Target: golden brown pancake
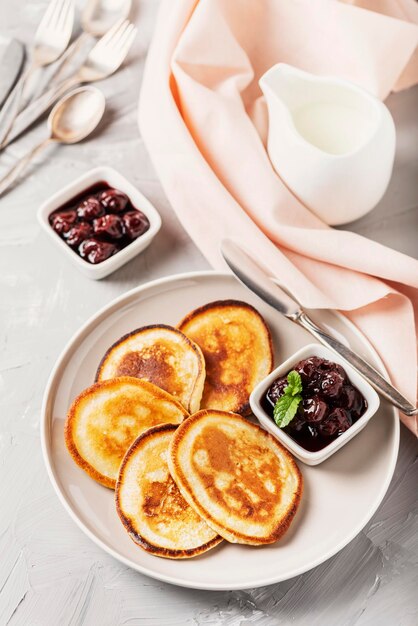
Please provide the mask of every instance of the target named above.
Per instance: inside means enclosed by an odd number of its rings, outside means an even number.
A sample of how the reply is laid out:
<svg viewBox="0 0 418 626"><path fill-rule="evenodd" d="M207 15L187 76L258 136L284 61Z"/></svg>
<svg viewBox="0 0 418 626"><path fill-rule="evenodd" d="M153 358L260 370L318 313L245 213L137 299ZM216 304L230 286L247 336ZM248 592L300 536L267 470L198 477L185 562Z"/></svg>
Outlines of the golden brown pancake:
<svg viewBox="0 0 418 626"><path fill-rule="evenodd" d="M149 430L136 439L125 455L119 473L115 494L117 511L121 520L131 539L145 550L157 556L174 559L181 559L194 557L218 545L222 540L187 503L180 493L169 472L167 464L167 451L176 426L170 425L162 425Z"/></svg>
<svg viewBox="0 0 418 626"><path fill-rule="evenodd" d="M65 426L65 439L68 450L77 464L96 481L110 488L114 488L120 465L127 449L138 436L150 427L164 423L178 424L189 415L182 405L167 393L151 383L130 377L120 377L110 380L97 383L82 392L74 401L69 410Z"/></svg>
<svg viewBox="0 0 418 626"><path fill-rule="evenodd" d="M248 303L232 300L226 300L210 303L193 311L186 316L179 325L180 330L201 347L206 365L206 377L200 409L213 408L247 415L251 413L249 402L249 395L257 384L273 369L273 352L270 332L261 315Z"/></svg>
<svg viewBox="0 0 418 626"><path fill-rule="evenodd" d="M101 361L96 376L96 382L122 376L132 376L151 382L172 395L190 412L199 410L205 377L205 365L202 353L198 346L177 329L166 325L153 325L140 328L124 336L111 346Z"/></svg>
<svg viewBox="0 0 418 626"><path fill-rule="evenodd" d="M217 410L202 410L185 420L177 429L170 444L168 463L171 474L184 498L215 532L231 542L256 545L274 543L286 532L298 508L302 491L302 476L292 456L276 439L260 427L237 415Z"/></svg>

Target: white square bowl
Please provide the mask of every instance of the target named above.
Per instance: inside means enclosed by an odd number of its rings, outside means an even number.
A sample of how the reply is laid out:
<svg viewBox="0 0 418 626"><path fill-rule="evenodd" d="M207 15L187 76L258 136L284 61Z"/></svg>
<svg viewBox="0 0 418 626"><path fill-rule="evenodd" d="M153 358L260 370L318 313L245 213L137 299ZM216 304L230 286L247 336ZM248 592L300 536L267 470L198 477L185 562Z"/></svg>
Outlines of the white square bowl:
<svg viewBox="0 0 418 626"><path fill-rule="evenodd" d="M256 386L250 396L250 406L262 426L276 438L298 459L309 465L316 465L324 461L342 447L364 428L368 422L378 409L380 405L380 400L378 395L371 385L359 374L341 357L323 345L317 344L309 344L295 353L274 370ZM323 449L313 452L307 450L300 445L284 431L278 427L262 406L261 401L267 390L276 379L285 375L301 360L312 356L324 358L339 364L344 368L352 384L360 391L367 403L367 408L364 414L347 430Z"/></svg>
<svg viewBox="0 0 418 626"><path fill-rule="evenodd" d="M161 227L161 219L159 213L144 195L122 175L112 168L104 166L92 169L67 185L42 204L37 213L38 221L46 233L55 244L79 270L91 279L99 280L110 274L147 248ZM126 193L134 207L142 211L149 220L150 228L142 235L112 256L104 261L96 265L91 264L83 259L65 243L63 239L54 231L49 223L50 214L81 193L99 182L104 182L117 189Z"/></svg>

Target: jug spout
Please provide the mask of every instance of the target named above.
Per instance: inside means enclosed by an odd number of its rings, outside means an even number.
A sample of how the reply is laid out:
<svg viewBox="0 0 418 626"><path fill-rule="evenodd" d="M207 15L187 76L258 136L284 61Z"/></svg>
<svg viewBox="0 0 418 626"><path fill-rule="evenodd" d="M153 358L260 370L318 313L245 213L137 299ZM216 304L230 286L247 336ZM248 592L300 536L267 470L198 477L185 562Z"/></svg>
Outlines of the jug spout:
<svg viewBox="0 0 418 626"><path fill-rule="evenodd" d="M316 149L321 151L322 155L335 156L346 156L361 149L371 140L379 125L384 107L378 100L356 85L340 78L318 76L285 64L276 64L260 78L260 85L265 95L269 111L270 131L274 131L278 121L283 128L285 122L289 128L305 145L306 150ZM287 111L287 116L283 116L283 109Z"/></svg>
<svg viewBox="0 0 418 626"><path fill-rule="evenodd" d="M260 78L259 83L261 89L266 99L269 108L276 104L283 106L291 113L296 108L304 105L311 98L309 85L312 75L284 63L279 63L271 68Z"/></svg>

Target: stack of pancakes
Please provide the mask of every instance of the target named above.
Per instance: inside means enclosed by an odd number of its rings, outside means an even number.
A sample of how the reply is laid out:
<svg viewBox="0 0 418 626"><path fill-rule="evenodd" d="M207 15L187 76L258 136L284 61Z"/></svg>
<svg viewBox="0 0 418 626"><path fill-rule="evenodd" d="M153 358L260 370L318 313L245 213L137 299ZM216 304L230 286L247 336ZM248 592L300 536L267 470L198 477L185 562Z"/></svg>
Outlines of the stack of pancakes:
<svg viewBox="0 0 418 626"><path fill-rule="evenodd" d="M254 386L271 371L273 364L272 342L269 330L260 314L248 304L236 301L221 301L208 304L188 314L176 328L165 325L153 325L138 329L123 337L110 347L100 362L95 383L76 398L68 413L65 430L67 448L77 464L99 483L115 490L117 512L132 540L147 551L159 556L178 559L196 556L219 544L222 540L255 545L271 543L283 536L295 514L302 493L302 476L291 455L270 434L242 417L249 414L249 396Z"/></svg>

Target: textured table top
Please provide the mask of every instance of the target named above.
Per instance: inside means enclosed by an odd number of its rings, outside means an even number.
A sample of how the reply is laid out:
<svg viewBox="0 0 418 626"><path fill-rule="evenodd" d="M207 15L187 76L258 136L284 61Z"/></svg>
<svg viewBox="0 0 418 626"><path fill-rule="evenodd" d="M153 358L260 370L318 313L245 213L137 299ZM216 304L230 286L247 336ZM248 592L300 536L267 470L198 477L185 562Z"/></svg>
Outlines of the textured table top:
<svg viewBox="0 0 418 626"><path fill-rule="evenodd" d="M71 335L99 308L132 287L155 278L183 271L206 269L208 265L179 224L164 195L137 130L136 115L142 70L158 6L157 0L138 2L135 19L139 27L139 35L128 66L100 85L108 98L108 110L101 130L81 145L53 148L36 160L22 183L0 201L0 406L0 625L50 626L67 625L138 626L282 624L338 626L408 626L417 623L418 547L416 492L417 478L416 439L402 427L399 457L393 481L381 506L367 527L339 554L317 568L297 578L270 587L239 592L207 592L182 589L147 578L123 566L92 543L70 519L52 489L42 461L39 434L40 407L45 383L57 356ZM102 282L92 282L80 275L42 234L35 218L39 204L70 180L98 164L118 168L151 199L162 215L163 227L155 242L145 253ZM372 213L351 226L353 230L412 255L417 255L418 212L417 207L418 134L416 120L418 89L391 96L388 102L397 126L398 145L394 175L386 196ZM47 0L0 2L0 34L19 37L28 43ZM11 165L46 131L40 126L1 155L0 170Z"/></svg>

